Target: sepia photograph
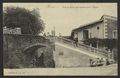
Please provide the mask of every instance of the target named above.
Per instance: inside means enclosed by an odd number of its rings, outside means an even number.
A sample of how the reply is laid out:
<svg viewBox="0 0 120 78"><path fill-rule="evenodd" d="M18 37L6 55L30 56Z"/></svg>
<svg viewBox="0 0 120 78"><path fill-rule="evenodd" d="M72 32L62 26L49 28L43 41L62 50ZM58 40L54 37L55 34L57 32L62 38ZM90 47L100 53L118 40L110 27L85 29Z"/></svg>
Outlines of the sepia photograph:
<svg viewBox="0 0 120 78"><path fill-rule="evenodd" d="M3 72L5 76L28 75L32 76L53 75L70 75L74 76L76 75L81 76L85 76L90 75L95 76L99 75L100 76L117 76L118 74L118 51L117 47L118 37L117 12L117 3L3 3L3 66L4 72Z"/></svg>

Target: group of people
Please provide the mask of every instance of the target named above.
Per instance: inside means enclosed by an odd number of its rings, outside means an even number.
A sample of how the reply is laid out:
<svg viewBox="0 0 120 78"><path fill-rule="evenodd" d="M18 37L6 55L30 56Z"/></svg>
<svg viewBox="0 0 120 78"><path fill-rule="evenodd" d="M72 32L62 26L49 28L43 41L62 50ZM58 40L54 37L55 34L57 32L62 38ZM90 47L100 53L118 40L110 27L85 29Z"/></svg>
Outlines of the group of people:
<svg viewBox="0 0 120 78"><path fill-rule="evenodd" d="M89 61L90 67L95 67L100 66L109 65L111 63L107 60L109 59L97 58L93 60L94 59L91 59Z"/></svg>

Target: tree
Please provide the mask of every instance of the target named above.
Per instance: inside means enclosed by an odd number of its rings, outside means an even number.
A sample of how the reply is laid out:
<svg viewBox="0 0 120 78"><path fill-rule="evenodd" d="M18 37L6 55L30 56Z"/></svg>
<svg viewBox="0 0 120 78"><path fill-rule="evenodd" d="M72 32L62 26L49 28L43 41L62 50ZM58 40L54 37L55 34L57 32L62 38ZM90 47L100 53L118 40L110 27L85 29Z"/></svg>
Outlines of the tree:
<svg viewBox="0 0 120 78"><path fill-rule="evenodd" d="M3 26L6 26L8 28L14 28L18 27L21 28L21 33L24 34L28 34L37 35L43 31L45 27L40 15L39 16L39 12L35 9L31 11L27 9L23 8L15 7L6 7L3 14Z"/></svg>

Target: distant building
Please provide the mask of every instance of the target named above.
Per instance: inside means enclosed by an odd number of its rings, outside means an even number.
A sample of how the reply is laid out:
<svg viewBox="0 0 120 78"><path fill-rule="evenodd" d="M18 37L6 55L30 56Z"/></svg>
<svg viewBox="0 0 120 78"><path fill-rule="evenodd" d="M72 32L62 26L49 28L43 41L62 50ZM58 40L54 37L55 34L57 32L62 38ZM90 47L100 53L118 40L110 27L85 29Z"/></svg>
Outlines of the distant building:
<svg viewBox="0 0 120 78"><path fill-rule="evenodd" d="M73 39L78 38L78 42L80 42L84 40L92 38L107 39L117 39L117 18L112 16L104 15L98 20L93 22L92 22L88 24L84 25L72 30L71 36Z"/></svg>
<svg viewBox="0 0 120 78"><path fill-rule="evenodd" d="M51 33L52 36L55 36L55 30L52 30Z"/></svg>
<svg viewBox="0 0 120 78"><path fill-rule="evenodd" d="M3 34L21 34L21 28L15 28L13 29L4 27L3 30Z"/></svg>

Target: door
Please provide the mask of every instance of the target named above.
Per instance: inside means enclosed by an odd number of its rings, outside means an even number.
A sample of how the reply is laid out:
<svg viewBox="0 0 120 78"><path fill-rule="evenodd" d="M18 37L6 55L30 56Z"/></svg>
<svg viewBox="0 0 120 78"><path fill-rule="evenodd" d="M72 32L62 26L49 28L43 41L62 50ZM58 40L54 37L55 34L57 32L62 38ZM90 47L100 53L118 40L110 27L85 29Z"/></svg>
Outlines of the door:
<svg viewBox="0 0 120 78"><path fill-rule="evenodd" d="M88 30L83 30L83 39L85 40L89 38L89 34Z"/></svg>

